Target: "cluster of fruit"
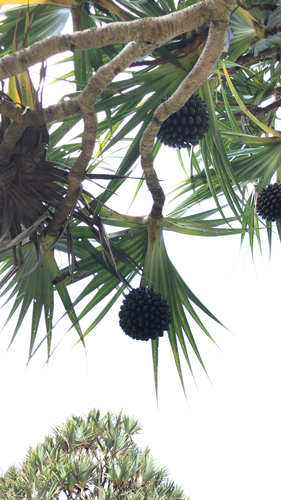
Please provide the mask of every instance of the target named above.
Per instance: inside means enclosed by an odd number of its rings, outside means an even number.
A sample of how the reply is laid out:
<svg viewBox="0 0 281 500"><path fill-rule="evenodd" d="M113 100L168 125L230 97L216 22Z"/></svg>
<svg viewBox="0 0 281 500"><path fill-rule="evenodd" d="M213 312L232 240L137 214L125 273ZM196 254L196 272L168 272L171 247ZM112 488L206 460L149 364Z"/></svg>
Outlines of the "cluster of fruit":
<svg viewBox="0 0 281 500"><path fill-rule="evenodd" d="M281 185L276 183L274 184L270 184L259 193L257 199L257 203L256 208L258 215L264 219L272 221L281 220Z"/></svg>
<svg viewBox="0 0 281 500"><path fill-rule="evenodd" d="M158 133L157 138L163 143L171 147L186 148L196 145L199 141L203 139L209 127L209 115L206 104L202 100L199 95L192 95L182 108L174 114L170 115L168 119L164 121ZM161 104L171 96L167 94L166 98L160 101Z"/></svg>
<svg viewBox="0 0 281 500"><path fill-rule="evenodd" d="M119 312L120 326L126 335L138 340L144 340L146 341L150 339L154 340L158 337L162 337L164 331L168 330L169 326L172 321L172 315L168 303L161 295L151 288L142 286L131 290L130 292L125 298Z"/></svg>

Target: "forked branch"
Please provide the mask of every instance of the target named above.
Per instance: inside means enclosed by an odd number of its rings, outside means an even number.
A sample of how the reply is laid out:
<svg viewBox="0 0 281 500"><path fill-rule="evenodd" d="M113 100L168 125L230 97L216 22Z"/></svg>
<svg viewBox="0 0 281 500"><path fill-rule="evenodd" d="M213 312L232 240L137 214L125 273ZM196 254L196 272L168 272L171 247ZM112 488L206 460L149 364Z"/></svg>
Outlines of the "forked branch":
<svg viewBox="0 0 281 500"><path fill-rule="evenodd" d="M97 124L94 106L96 100L106 85L112 81L114 77L130 65L132 61L136 58L144 56L147 50L147 44L142 42L132 42L125 47L118 56L113 59L107 64L103 66L92 76L84 90L77 99L77 102L81 111L84 124L84 130L82 137L81 153L73 164L68 177L68 187L66 196L60 206L54 218L48 226L48 233L55 235L59 230L75 205L77 201L80 186L84 178L85 171L91 158L95 143L97 132Z"/></svg>
<svg viewBox="0 0 281 500"><path fill-rule="evenodd" d="M150 123L144 133L140 145L141 163L144 171L148 187L151 192L154 201L152 210L150 216L153 218L161 218L165 199L163 191L159 183L157 176L153 167L153 147L155 138L163 122L172 114L182 108L185 103L199 86L204 82L213 71L225 45L228 22L212 22L210 28L209 33L205 47L195 66L183 81L172 96L158 107Z"/></svg>
<svg viewBox="0 0 281 500"><path fill-rule="evenodd" d="M83 31L65 35L55 35L50 37L46 40L38 42L27 48L19 51L14 54L4 56L0 61L0 80L22 73L31 66L48 58L54 55L67 51L75 52L92 48L97 48L116 43L128 43L134 41L145 42L156 46L160 46L178 35L194 29L210 20L210 12L205 2L199 2L180 11L157 18L145 18L138 20L127 22L115 22L99 28L92 28Z"/></svg>
<svg viewBox="0 0 281 500"><path fill-rule="evenodd" d="M152 157L153 143L161 124L169 115L180 109L191 95L205 80L211 74L224 47L229 17L235 0L205 0L174 13L157 18L147 18L126 22L119 22L67 35L56 35L11 55L4 56L0 61L0 80L22 73L36 63L44 60L53 55L69 50L73 52L105 46L115 42L127 44L120 54L98 70L91 78L85 88L78 97L49 106L44 109L23 110L5 99L0 101L0 112L15 121L8 129L0 147L1 162L8 165L15 144L26 126L52 122L81 111L84 123L81 152L70 170L67 194L49 227L49 233L56 234L64 223L75 205L84 173L93 151L97 129L94 111L95 101L103 90L118 74L128 67L136 60L175 37L211 22L207 43L196 65L184 80L172 97L157 109L151 122L144 134L141 144L142 165L145 172L148 187L152 194L154 203L151 216L160 219L165 198L153 166Z"/></svg>

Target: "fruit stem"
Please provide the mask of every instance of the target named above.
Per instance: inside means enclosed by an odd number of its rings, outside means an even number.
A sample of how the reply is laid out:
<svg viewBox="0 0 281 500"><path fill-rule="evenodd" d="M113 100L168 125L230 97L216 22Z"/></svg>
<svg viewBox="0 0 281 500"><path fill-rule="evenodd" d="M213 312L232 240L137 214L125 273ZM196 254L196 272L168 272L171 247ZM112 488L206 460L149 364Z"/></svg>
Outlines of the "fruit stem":
<svg viewBox="0 0 281 500"><path fill-rule="evenodd" d="M147 221L148 233L148 243L141 283L142 287L147 285L153 289L157 290L159 283L159 261L161 253L162 239L163 238L162 234L164 223L164 218L156 219L149 216Z"/></svg>
<svg viewBox="0 0 281 500"><path fill-rule="evenodd" d="M280 184L281 184L281 167L280 165L277 169L277 183Z"/></svg>

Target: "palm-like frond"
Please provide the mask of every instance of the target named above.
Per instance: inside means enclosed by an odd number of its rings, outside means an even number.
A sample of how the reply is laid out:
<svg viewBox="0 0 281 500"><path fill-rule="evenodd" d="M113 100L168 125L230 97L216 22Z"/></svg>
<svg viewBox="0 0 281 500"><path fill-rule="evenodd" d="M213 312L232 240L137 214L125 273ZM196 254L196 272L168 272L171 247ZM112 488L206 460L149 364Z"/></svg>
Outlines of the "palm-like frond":
<svg viewBox="0 0 281 500"><path fill-rule="evenodd" d="M164 500L188 500L180 487L170 480L166 470L157 466L148 448L142 450L135 444L135 436L141 429L140 424L134 419L120 413L115 415L109 412L102 417L99 411L94 409L84 418L74 415L61 426L56 426L51 434L45 437L44 442L28 450L25 458L19 467L11 466L0 479L0 500L8 498L22 500L26 498L45 498L49 500L59 497L62 492L76 500L89 498L89 491L92 499L97 500L101 496L107 500L118 500L120 496L136 500L140 500L160 498Z"/></svg>
<svg viewBox="0 0 281 500"><path fill-rule="evenodd" d="M18 218L8 241L12 220L7 210L1 221L2 247L0 257L3 263L1 274L6 275L4 295L10 293L8 300L14 301L8 320L19 310L19 317L12 341L18 333L29 306L33 305L29 358L39 348L36 342L40 315L45 313L47 351L49 357L51 350L54 291L58 292L72 324L82 342L135 280L153 287L166 297L174 315L168 336L180 378L183 383L179 349L191 369L189 349L193 350L205 370L188 318L193 319L211 340L211 336L204 326L201 312L220 323L192 292L170 260L165 247L164 231L180 232L184 237L240 235L242 242L248 234L252 253L255 240L260 245L260 233L265 228L271 245L272 224L268 221L260 221L255 212L256 196L276 175L280 183L281 138L277 113L280 93L280 66L278 59L280 40L277 24L281 14L281 7L273 0L276 10L244 9L240 6L231 15L229 24L233 37L212 75L197 91L205 102L210 116L210 128L204 139L186 153L174 152L182 168L181 181L167 197L174 207L167 216L155 221L150 216L138 217L123 215L108 208L120 187L131 182L128 178L133 170L139 180L137 187L128 191L128 205L142 195L144 176L138 167L140 141L160 102L168 94L173 94L194 67L206 43L208 32L207 25L175 37L132 63L130 67L102 90L96 101L98 147L94 151L85 176L94 181L99 173L104 180L109 171L112 175L107 185L93 193L90 186L79 199L63 230L54 237L46 236L46 228L53 218L67 189L68 173L80 152L82 134L74 128L81 119L80 112L63 118L50 131L48 152L42 160L40 192L46 191L44 196L35 197L36 185L28 186L34 198L29 208L40 206L30 219ZM31 45L61 31L71 14L74 31L108 25L116 21L125 23L147 17L161 17L199 2L188 0L183 4L169 0L160 0L157 4L149 1L101 0L74 5L72 0L64 0L64 7L55 7L53 3L7 10L2 21L2 56L15 51L22 43ZM115 42L98 48L75 52L61 58L60 71L52 83L54 90L59 79L76 85L66 89L64 99L79 98L91 77L120 54L123 44ZM22 77L10 81L10 97L22 100L21 106L41 103L27 72ZM85 288L74 301L70 300L67 288L86 276L90 277ZM69 264L57 269L54 248L68 256ZM152 341L155 380L157 385L158 341ZM162 144L156 140L152 156L156 163ZM51 187L46 178L48 167L57 176ZM80 329L79 322L85 317L91 317L84 333ZM74 309L83 299L86 304L77 316ZM104 225L116 226L116 232L106 234ZM0 140L4 137L7 124L3 116ZM94 316L95 307L103 301L103 310ZM44 67L39 86L44 87ZM2 206L9 207L4 195ZM27 239L32 236L35 247ZM246 1L244 5L249 6L254 2ZM281 233L279 220L276 229ZM188 156L189 168L184 162Z"/></svg>
<svg viewBox="0 0 281 500"><path fill-rule="evenodd" d="M69 16L69 8L46 5L31 5L33 6L17 8L17 7L5 10L5 18L1 23L1 30L2 34L0 52L2 56L13 51L13 45L15 28L17 24L17 38L19 46L21 46L25 37L26 21L26 16L28 11L33 20L29 34L29 43L32 44L41 39L41 40L53 34L60 33L65 25Z"/></svg>

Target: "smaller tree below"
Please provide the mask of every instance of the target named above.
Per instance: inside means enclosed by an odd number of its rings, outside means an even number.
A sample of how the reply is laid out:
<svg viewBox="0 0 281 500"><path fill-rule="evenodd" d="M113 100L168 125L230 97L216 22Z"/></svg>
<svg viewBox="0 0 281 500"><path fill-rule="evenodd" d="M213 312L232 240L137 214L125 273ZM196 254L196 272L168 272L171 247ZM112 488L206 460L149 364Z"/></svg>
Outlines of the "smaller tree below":
<svg viewBox="0 0 281 500"><path fill-rule="evenodd" d="M67 498L74 500L82 499L101 500L188 500L181 489L168 479L167 470L157 467L147 448L143 450L139 448L132 437L142 429L136 418L130 418L120 413L116 415L109 412L102 418L98 410L93 409L85 419L74 416L60 427L54 427L52 435L47 436L42 444L28 450L25 460L18 466L11 466L0 479L0 499L50 500Z"/></svg>

